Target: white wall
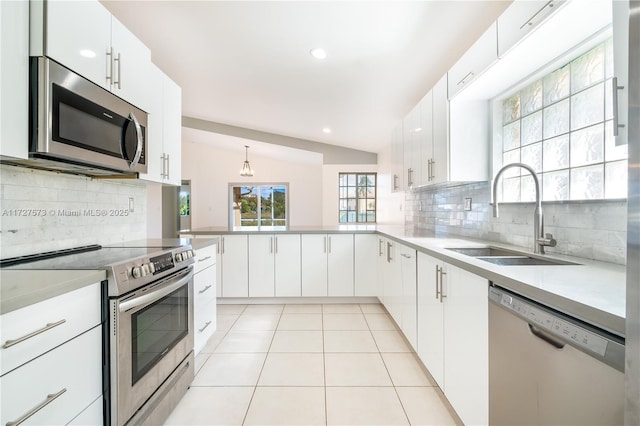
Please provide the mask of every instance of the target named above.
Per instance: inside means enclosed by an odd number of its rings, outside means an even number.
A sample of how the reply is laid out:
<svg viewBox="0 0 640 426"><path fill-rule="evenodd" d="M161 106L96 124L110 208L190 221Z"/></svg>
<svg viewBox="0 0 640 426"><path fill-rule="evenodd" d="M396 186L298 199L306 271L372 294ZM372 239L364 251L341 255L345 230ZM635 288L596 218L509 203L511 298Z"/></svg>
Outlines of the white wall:
<svg viewBox="0 0 640 426"><path fill-rule="evenodd" d="M322 155L312 153L295 153L290 151L298 151L211 133L189 129L183 129L182 150L182 179L191 181L192 216L192 228L228 226L228 183L289 183L289 214L290 226L321 226L323 222L322 210L323 202L322 192L323 180ZM240 177L240 171L245 157L244 144L252 146L249 150L249 159L255 173L254 177ZM288 150L281 156L282 149Z"/></svg>

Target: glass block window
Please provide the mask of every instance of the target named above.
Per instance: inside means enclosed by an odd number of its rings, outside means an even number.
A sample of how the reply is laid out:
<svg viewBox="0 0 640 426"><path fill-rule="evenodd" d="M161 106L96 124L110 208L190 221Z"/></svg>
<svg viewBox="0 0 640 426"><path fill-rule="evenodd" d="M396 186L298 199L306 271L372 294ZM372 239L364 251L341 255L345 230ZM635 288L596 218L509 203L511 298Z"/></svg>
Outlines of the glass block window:
<svg viewBox="0 0 640 426"><path fill-rule="evenodd" d="M376 173L339 173L339 223L376 223L376 189L377 177Z"/></svg>
<svg viewBox="0 0 640 426"><path fill-rule="evenodd" d="M508 97L502 103L502 163L522 162L531 166L539 177L543 201L627 198L627 145L616 146L613 134L612 113L613 42L609 39L573 60ZM514 202L529 202L535 199L534 181L527 171L512 167L503 176L503 200Z"/></svg>

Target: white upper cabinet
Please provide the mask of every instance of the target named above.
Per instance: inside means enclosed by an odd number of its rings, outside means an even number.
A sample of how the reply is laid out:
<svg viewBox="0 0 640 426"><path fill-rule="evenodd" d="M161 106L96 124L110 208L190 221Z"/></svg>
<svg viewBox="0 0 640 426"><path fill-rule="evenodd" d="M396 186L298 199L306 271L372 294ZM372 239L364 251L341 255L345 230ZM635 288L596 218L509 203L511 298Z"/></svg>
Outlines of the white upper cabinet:
<svg viewBox="0 0 640 426"><path fill-rule="evenodd" d="M498 42L498 56L501 58L514 46L560 7L566 0L515 0L497 20Z"/></svg>
<svg viewBox="0 0 640 426"><path fill-rule="evenodd" d="M29 65L28 59L29 43L29 3L25 1L0 1L0 28L1 32L0 43L0 156L24 159L28 158L28 146L26 142L28 137L28 87Z"/></svg>
<svg viewBox="0 0 640 426"><path fill-rule="evenodd" d="M149 107L147 83L148 67L151 63L149 50L97 1L35 1L30 2L30 52L31 56L47 56L102 87L113 92L132 104L146 111Z"/></svg>
<svg viewBox="0 0 640 426"><path fill-rule="evenodd" d="M449 99L451 99L459 92L468 85L498 59L497 52L497 26L495 21L489 28L456 63L448 72L448 91Z"/></svg>
<svg viewBox="0 0 640 426"><path fill-rule="evenodd" d="M420 111L421 105L419 102L405 117L402 122L403 134L404 179L405 181L405 189L410 189L419 185L420 179L420 166L417 159L420 155L420 149L416 129L420 128Z"/></svg>
<svg viewBox="0 0 640 426"><path fill-rule="evenodd" d="M150 106L148 119L146 163L147 167L147 174L140 174L140 179L179 186L181 182L181 88L176 84L157 67L151 64L147 78L149 86L154 88L150 93Z"/></svg>
<svg viewBox="0 0 640 426"><path fill-rule="evenodd" d="M403 141L403 127L401 122L394 130L392 134L392 184L392 192L404 191L405 187L405 183Z"/></svg>
<svg viewBox="0 0 640 426"><path fill-rule="evenodd" d="M418 126L416 130L416 137L418 145L416 152L417 156L414 160L418 162L415 166L420 170L416 177L418 185L424 185L429 183L432 179L433 145L433 95L430 90L423 98L420 103L420 112Z"/></svg>
<svg viewBox="0 0 640 426"><path fill-rule="evenodd" d="M618 86L612 88L612 93L615 93L614 101L614 126L618 130L614 129L614 133L616 140L616 145L624 145L628 143L628 98L629 94L628 87L629 82L628 78L629 62L629 19L630 9L628 0L618 0L612 2L613 38L614 70L614 78L612 81L613 85Z"/></svg>
<svg viewBox="0 0 640 426"><path fill-rule="evenodd" d="M433 145L432 160L430 166L430 178L429 183L440 183L448 180L448 172L449 152L448 148L449 138L449 104L447 94L447 75L445 74L436 84L432 89L433 105L432 131L433 135Z"/></svg>

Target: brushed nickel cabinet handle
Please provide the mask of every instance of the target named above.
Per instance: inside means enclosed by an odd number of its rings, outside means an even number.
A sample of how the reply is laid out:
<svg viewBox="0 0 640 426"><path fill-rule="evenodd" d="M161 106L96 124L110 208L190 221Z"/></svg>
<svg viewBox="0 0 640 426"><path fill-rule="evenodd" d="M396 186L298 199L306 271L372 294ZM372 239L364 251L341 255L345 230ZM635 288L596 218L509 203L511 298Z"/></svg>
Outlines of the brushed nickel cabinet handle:
<svg viewBox="0 0 640 426"><path fill-rule="evenodd" d="M211 258L213 256L207 256L201 259L198 259L198 262L202 262L207 260Z"/></svg>
<svg viewBox="0 0 640 426"><path fill-rule="evenodd" d="M617 77L614 77L611 79L612 83L612 92L613 114L613 135L618 137L619 133L619 128L623 128L626 126L623 124L619 124L618 103L618 91L624 89L624 86L618 86Z"/></svg>
<svg viewBox="0 0 640 426"><path fill-rule="evenodd" d="M439 300L440 298L439 279L439 271L440 267L437 265L436 264L435 273L435 280L436 300Z"/></svg>
<svg viewBox="0 0 640 426"><path fill-rule="evenodd" d="M46 399L41 403L36 406L16 420L7 422L5 426L16 426L21 424L49 404L66 392L68 389L64 388L56 393L52 394L48 394Z"/></svg>
<svg viewBox="0 0 640 426"><path fill-rule="evenodd" d="M17 339L10 340L6 340L1 349L6 349L20 343L33 337L65 323L67 319L63 319L56 322L48 323L43 327L39 329Z"/></svg>
<svg viewBox="0 0 640 426"><path fill-rule="evenodd" d="M114 84L113 81L113 75L114 71L113 62L113 49L112 47L107 51L106 55L108 58L108 65L109 75L106 76L106 81L108 82L110 86Z"/></svg>
<svg viewBox="0 0 640 426"><path fill-rule="evenodd" d="M534 21L547 7L552 8L554 7L554 0L550 0L524 23L520 28L521 31L524 27L529 27L534 25Z"/></svg>
<svg viewBox="0 0 640 426"><path fill-rule="evenodd" d="M199 332L203 332L211 323L211 321L207 321L203 327L199 329Z"/></svg>
<svg viewBox="0 0 640 426"><path fill-rule="evenodd" d="M201 290L199 290L199 294L203 294L204 293L209 289L213 286L212 285L208 285Z"/></svg>
<svg viewBox="0 0 640 426"><path fill-rule="evenodd" d="M473 77L475 75L473 71L471 71L466 75L456 84L457 86L466 84L468 79Z"/></svg>
<svg viewBox="0 0 640 426"><path fill-rule="evenodd" d="M117 61L118 65L117 64L118 79L116 82L114 79L113 84L118 86L118 89L121 89L121 55L119 52L117 56L115 59L112 60L115 62Z"/></svg>
<svg viewBox="0 0 640 426"><path fill-rule="evenodd" d="M443 303L443 299L447 297L444 293L443 284L443 276L447 274L448 273L444 272L443 268L441 267L439 272L440 276L440 302Z"/></svg>

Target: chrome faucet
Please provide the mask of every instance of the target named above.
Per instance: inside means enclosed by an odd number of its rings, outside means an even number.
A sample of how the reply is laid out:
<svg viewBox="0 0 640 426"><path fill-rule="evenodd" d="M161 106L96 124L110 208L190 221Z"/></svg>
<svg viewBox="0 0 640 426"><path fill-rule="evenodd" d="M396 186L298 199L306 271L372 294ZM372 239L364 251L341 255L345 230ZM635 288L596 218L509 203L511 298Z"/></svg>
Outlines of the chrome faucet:
<svg viewBox="0 0 640 426"><path fill-rule="evenodd" d="M535 184L536 200L536 206L534 214L534 253L539 254L545 254L544 247L547 246L555 247L557 243L550 233L544 234L544 227L541 200L540 183L534 169L528 165L523 163L511 163L504 166L499 170L494 179L493 184L492 198L493 202L493 217L499 217L497 194L497 190L500 177L507 169L514 167L519 167L528 171L532 176Z"/></svg>

